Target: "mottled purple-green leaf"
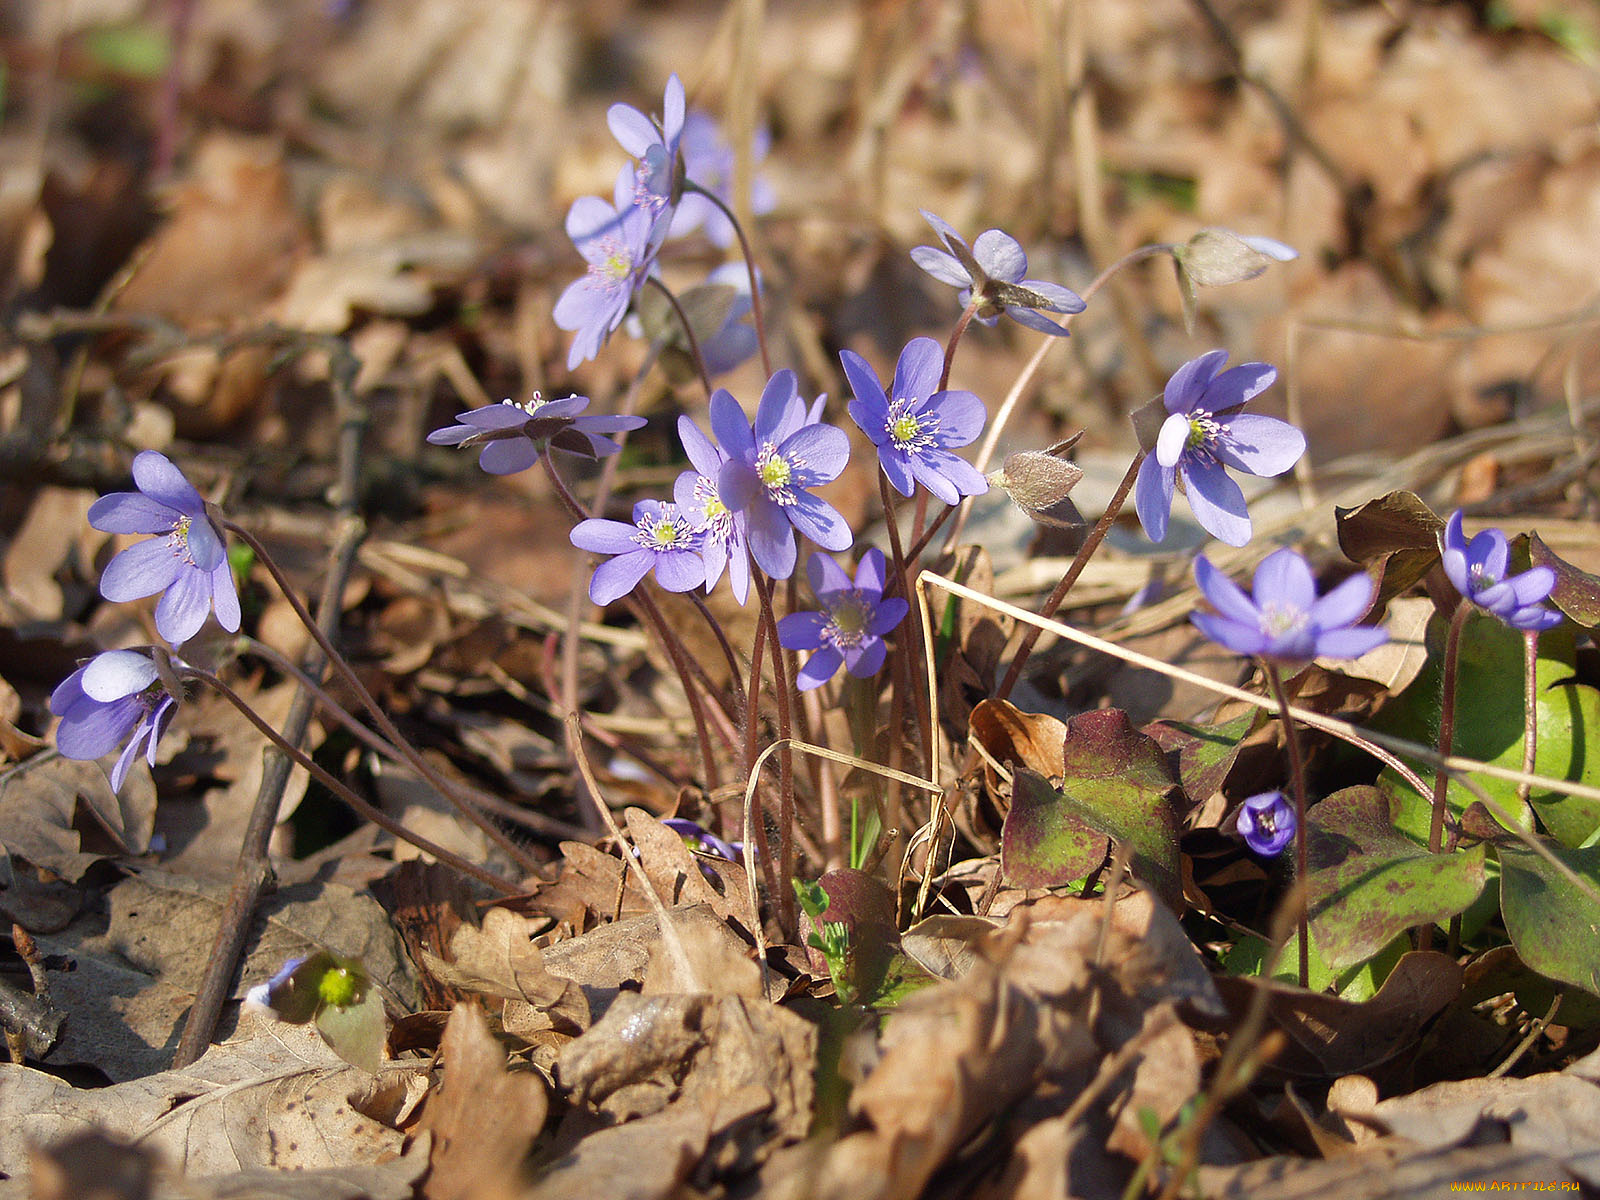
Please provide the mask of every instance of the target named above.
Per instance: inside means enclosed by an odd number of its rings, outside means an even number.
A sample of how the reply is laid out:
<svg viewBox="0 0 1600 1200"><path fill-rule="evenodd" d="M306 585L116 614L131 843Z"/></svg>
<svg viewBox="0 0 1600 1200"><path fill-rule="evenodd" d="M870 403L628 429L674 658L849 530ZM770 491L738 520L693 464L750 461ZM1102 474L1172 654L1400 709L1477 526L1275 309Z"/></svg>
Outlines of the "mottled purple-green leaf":
<svg viewBox="0 0 1600 1200"><path fill-rule="evenodd" d="M1134 727L1124 711L1108 709L1082 714L1069 722L1064 743L1062 786L1057 790L1042 775L1019 768L1014 775L1012 804L1002 829L1001 862L1003 876L1017 887L1050 887L1082 878L1103 862L1115 840L1129 847L1131 873L1151 884L1170 906L1181 902L1176 814L1168 796L1176 782L1160 744Z"/></svg>
<svg viewBox="0 0 1600 1200"><path fill-rule="evenodd" d="M1242 743L1266 718L1262 710L1253 710L1227 722L1207 725L1171 720L1158 720L1146 726L1143 731L1154 739L1166 754L1168 765L1191 803L1200 804L1221 788L1238 755Z"/></svg>
<svg viewBox="0 0 1600 1200"><path fill-rule="evenodd" d="M1600 996L1600 903L1524 840L1498 827L1480 803L1469 809L1462 822L1469 833L1485 837L1493 845L1501 867L1501 912L1513 946L1524 963L1541 974ZM1574 849L1534 833L1540 846L1589 885L1590 891L1600 891L1600 846Z"/></svg>
<svg viewBox="0 0 1600 1200"><path fill-rule="evenodd" d="M1339 972L1374 957L1405 929L1442 922L1468 908L1482 892L1486 881L1484 846L1478 845L1446 854L1433 854L1394 827L1391 798L1377 788L1359 785L1337 792L1312 807L1308 817L1308 889L1309 921L1316 946L1329 966Z"/></svg>
<svg viewBox="0 0 1600 1200"><path fill-rule="evenodd" d="M1592 629L1600 625L1600 578L1582 570L1555 554L1536 532L1529 536L1529 556L1533 565L1550 567L1556 573L1556 582L1549 599L1559 610L1579 624Z"/></svg>

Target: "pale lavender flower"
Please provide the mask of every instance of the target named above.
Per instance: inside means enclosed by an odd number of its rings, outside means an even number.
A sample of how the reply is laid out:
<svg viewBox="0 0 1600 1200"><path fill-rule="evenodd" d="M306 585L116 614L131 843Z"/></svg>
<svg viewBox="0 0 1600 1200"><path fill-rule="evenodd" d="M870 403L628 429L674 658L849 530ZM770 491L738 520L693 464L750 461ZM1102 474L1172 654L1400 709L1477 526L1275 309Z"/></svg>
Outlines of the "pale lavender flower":
<svg viewBox="0 0 1600 1200"><path fill-rule="evenodd" d="M630 205L650 219L647 242L653 252L667 236L682 191L683 161L680 146L685 133L685 92L679 77L674 74L669 77L664 91L662 117L658 121L630 105L620 103L612 105L607 114L608 125L621 147L639 161L630 173ZM619 184L617 209L624 207Z"/></svg>
<svg viewBox="0 0 1600 1200"><path fill-rule="evenodd" d="M235 633L240 627L239 600L221 533L207 514L204 500L176 466L159 452L147 450L136 455L131 466L137 492L111 493L93 502L87 516L92 527L109 533L142 533L162 535L129 547L112 559L101 578L100 591L106 599L118 603L163 593L154 613L160 636L176 646L194 636L213 609L222 628Z"/></svg>
<svg viewBox="0 0 1600 1200"><path fill-rule="evenodd" d="M810 411L799 396L796 374L787 368L774 374L764 388L752 426L740 405L724 388L713 394L710 406L711 427L728 459L718 474L719 497L731 510L745 514L750 549L756 563L773 578L788 578L797 560L796 530L826 550L847 550L854 537L842 515L808 490L838 478L849 458L849 440L842 430L816 420L820 403Z"/></svg>
<svg viewBox="0 0 1600 1200"><path fill-rule="evenodd" d="M1297 823L1295 811L1282 791L1272 791L1251 796L1243 802L1236 814L1235 827L1253 853L1272 858L1282 852L1294 838Z"/></svg>
<svg viewBox="0 0 1600 1200"><path fill-rule="evenodd" d="M935 230L946 249L921 246L910 251L914 262L935 279L962 289L958 299L965 306L976 289L981 302L973 318L984 324L993 326L1001 312L1030 329L1056 336L1067 336L1069 331L1042 313L1074 314L1083 311L1086 303L1074 292L1057 284L1023 278L1028 268L1026 255L1018 241L998 229L987 230L970 246L946 221L923 209L920 213Z"/></svg>
<svg viewBox="0 0 1600 1200"><path fill-rule="evenodd" d="M735 154L712 117L700 111L690 111L685 118L680 145L686 179L731 207ZM735 230L725 214L709 198L687 189L680 198L671 223L670 235L677 237L701 228L715 245L726 248L735 240ZM776 193L764 177L757 175L752 180L750 190L751 213L760 216L776 208ZM767 156L771 141L769 131L762 126L753 133L751 149L751 166L756 168Z"/></svg>
<svg viewBox="0 0 1600 1200"><path fill-rule="evenodd" d="M573 203L566 220L566 231L589 266L586 274L565 288L552 311L556 326L576 333L567 361L568 370L595 356L608 336L623 320L635 295L654 268L656 247L651 242L659 214L636 204L633 170L625 167L617 179L614 204L596 196L582 196Z"/></svg>
<svg viewBox="0 0 1600 1200"><path fill-rule="evenodd" d="M904 496L911 496L918 481L947 505L957 504L962 496L984 494L988 489L988 478L950 450L973 442L982 430L987 414L982 402L970 391L952 390L936 391L942 371L943 351L933 338L913 338L899 355L890 398L865 359L849 350L840 351L840 361L856 397L847 407L852 418L876 446L883 471L892 485Z"/></svg>
<svg viewBox="0 0 1600 1200"><path fill-rule="evenodd" d="M479 464L489 474L503 475L528 470L548 447L594 459L617 453L621 447L606 434L635 430L646 424L643 417L614 415L578 416L591 403L588 397L575 395L546 401L538 391L526 405L508 399L457 415L457 423L428 433L427 440L430 444L463 447L482 446Z"/></svg>
<svg viewBox="0 0 1600 1200"><path fill-rule="evenodd" d="M748 600L750 573L745 514L731 510L722 500L718 488L719 475L728 458L719 447L685 414L678 421L679 436L693 468L680 474L674 485L674 500L694 530L703 535L702 555L705 566L705 586L708 593L713 589L726 569L733 595L741 606Z"/></svg>
<svg viewBox="0 0 1600 1200"><path fill-rule="evenodd" d="M748 269L741 263L726 263L713 270L706 281L709 285L732 288L734 294L721 326L714 334L700 341L701 359L709 375L716 376L733 370L757 352L759 344L755 328L745 319L753 312L753 306Z"/></svg>
<svg viewBox="0 0 1600 1200"><path fill-rule="evenodd" d="M1252 599L1202 555L1195 561L1194 572L1197 583L1217 612L1192 614L1191 620L1207 637L1230 650L1281 664L1302 664L1318 657L1357 658L1387 641L1388 635L1383 628L1354 625L1365 613L1372 598L1373 584L1365 574L1353 575L1319 600L1309 562L1294 550L1284 547L1267 556L1256 569Z"/></svg>
<svg viewBox="0 0 1600 1200"><path fill-rule="evenodd" d="M1555 571L1541 565L1507 579L1506 574L1509 564L1509 542L1501 529L1486 529L1467 541L1462 526L1463 512L1459 509L1452 514L1439 538L1444 569L1454 587L1464 598L1514 628L1536 632L1552 628L1563 620L1560 612L1545 608L1540 602L1548 598L1556 583Z"/></svg>
<svg viewBox="0 0 1600 1200"><path fill-rule="evenodd" d="M98 759L128 741L110 774L113 791L119 791L142 744L147 747L147 762L154 768L157 745L175 710L177 698L167 689L149 655L130 650L114 650L101 653L62 682L50 696L49 710L61 718L56 734L57 748L64 758L79 760Z"/></svg>
<svg viewBox="0 0 1600 1200"><path fill-rule="evenodd" d="M901 597L883 598L886 575L884 554L874 547L864 554L853 581L831 556L818 553L811 554L806 572L822 611L792 613L778 622L779 643L787 649L812 651L796 678L796 687L802 691L822 686L843 664L852 676L868 679L880 670L887 654L883 638L901 622L909 610L908 602Z"/></svg>
<svg viewBox="0 0 1600 1200"><path fill-rule="evenodd" d="M1163 399L1168 415L1138 474L1135 492L1135 509L1148 536L1157 543L1165 538L1175 485L1180 481L1197 521L1207 532L1227 544L1240 547L1250 540L1252 528L1242 491L1226 473L1225 466L1255 476L1276 476L1290 469L1306 450L1302 431L1282 420L1238 411L1276 379L1276 369L1264 363L1247 363L1218 373L1228 354L1219 348L1183 364L1166 383Z"/></svg>
<svg viewBox="0 0 1600 1200"><path fill-rule="evenodd" d="M627 594L653 569L659 584L667 591L687 592L704 583L706 569L702 556L703 535L696 531L674 503L640 499L634 506L632 524L607 519L589 518L575 526L569 536L573 545L588 551L616 556L596 567L589 590L590 599L597 605L607 605Z"/></svg>

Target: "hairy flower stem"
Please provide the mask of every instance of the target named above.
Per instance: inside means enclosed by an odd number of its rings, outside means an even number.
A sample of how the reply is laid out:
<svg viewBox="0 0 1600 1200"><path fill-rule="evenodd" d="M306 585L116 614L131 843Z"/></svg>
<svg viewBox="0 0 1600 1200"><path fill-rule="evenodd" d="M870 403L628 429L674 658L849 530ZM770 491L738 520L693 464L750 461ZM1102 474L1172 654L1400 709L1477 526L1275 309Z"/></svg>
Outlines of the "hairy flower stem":
<svg viewBox="0 0 1600 1200"><path fill-rule="evenodd" d="M257 730L295 763L305 769L312 778L339 798L359 816L465 875L478 880L503 895L513 895L522 890L519 884L506 879L405 828L401 823L364 800L343 782L333 776L300 749L285 739L241 697L215 674L195 668L181 670L181 677L205 684L220 695L246 718Z"/></svg>
<svg viewBox="0 0 1600 1200"><path fill-rule="evenodd" d="M766 622L758 619L752 645L751 666L744 716L745 736L744 774L747 781L754 772L758 755L759 705L763 657L768 631ZM752 832L758 859L761 863L769 896L777 896L789 886L779 873L776 860L770 852L766 820L759 786L752 796ZM752 566L752 574L758 573Z"/></svg>
<svg viewBox="0 0 1600 1200"><path fill-rule="evenodd" d="M1449 756L1453 751L1456 698L1460 637L1473 606L1463 598L1458 604L1450 620L1445 643L1439 726L1439 744L1441 756ZM1448 773L1436 766L1432 792L1432 811L1428 848L1431 853L1442 853L1446 850L1444 836L1448 807ZM1431 949L1433 926L1426 925L1419 928L1417 935L1417 948L1423 951ZM1450 849L1454 848L1456 831L1452 830Z"/></svg>
<svg viewBox="0 0 1600 1200"><path fill-rule="evenodd" d="M687 315L675 294L658 278L653 275L647 278L646 282L656 288L666 299L673 310L684 333L692 359L709 400L713 389L697 338Z"/></svg>
<svg viewBox="0 0 1600 1200"><path fill-rule="evenodd" d="M771 582L762 570L752 567L752 573L760 601L760 618L773 648L774 697L778 723L778 735L783 744L778 752L780 781L779 786L778 826L780 839L779 878L784 881L794 878L796 860L795 797L792 752L789 743L793 732L788 673L779 641L773 604ZM791 887L779 888L780 920L785 932L797 932L794 894Z"/></svg>
<svg viewBox="0 0 1600 1200"><path fill-rule="evenodd" d="M685 693L700 748L707 789L713 790L720 786L720 774L712 746L704 708L689 665L691 661L680 640L670 626L646 588L639 588L629 595L630 604L644 616L669 656Z"/></svg>
<svg viewBox="0 0 1600 1200"><path fill-rule="evenodd" d="M957 347L983 299L975 292L961 313L946 345L940 378L936 391L943 391L947 389Z"/></svg>
<svg viewBox="0 0 1600 1200"><path fill-rule="evenodd" d="M1053 617L1114 523L1135 483L1145 452L1141 450L1135 457L1103 514L1091 530L1065 574L1047 599L1039 615L1047 619ZM995 699L1004 700L1010 695L1042 631L1039 626L1029 625L1012 661L995 694Z"/></svg>
<svg viewBox="0 0 1600 1200"><path fill-rule="evenodd" d="M1300 899L1297 916L1298 926L1298 983L1301 988L1307 988L1309 980L1309 947L1307 878L1308 874L1307 794L1305 765L1297 728L1291 716L1289 699L1277 666L1269 661L1263 661L1263 667L1268 679L1283 727L1284 738L1289 761L1291 787L1296 809L1295 848L1295 877Z"/></svg>
<svg viewBox="0 0 1600 1200"><path fill-rule="evenodd" d="M742 224L729 206L719 197L690 181L686 181L683 189L706 197L729 221L736 234L747 270L751 291L752 309L763 372L769 378L773 373L766 335L764 311L752 249Z"/></svg>
<svg viewBox="0 0 1600 1200"><path fill-rule="evenodd" d="M918 605L911 603L903 635L896 638L896 652L904 658L911 693L917 706L919 733L925 740L931 718L924 688L925 678L919 667L921 661L916 655L916 648L922 646L921 617ZM899 582L903 595L910 599L913 591L908 562L904 555L892 497L886 475L879 471L878 479L885 520L890 537L893 566L893 578ZM925 769L932 773L931 747L924 742L922 749L922 759ZM899 737L899 731L894 729L892 736Z"/></svg>
<svg viewBox="0 0 1600 1200"><path fill-rule="evenodd" d="M1527 775L1532 775L1535 769L1537 746L1537 709L1538 687L1537 682L1538 630L1524 630L1524 672L1525 708L1524 752L1522 770ZM1532 783L1526 780L1518 785L1518 797L1521 807L1526 808L1531 794ZM1451 844L1453 850L1455 838L1453 833Z"/></svg>
<svg viewBox="0 0 1600 1200"><path fill-rule="evenodd" d="M328 664L355 695L389 743L397 749L408 764L454 806L465 817L482 831L523 869L531 873L539 868L539 860L518 844L494 821L465 799L424 759L383 710L346 659L313 619L280 569L262 544L248 531L232 521L223 521L225 527L246 542L271 575L303 626L311 633Z"/></svg>

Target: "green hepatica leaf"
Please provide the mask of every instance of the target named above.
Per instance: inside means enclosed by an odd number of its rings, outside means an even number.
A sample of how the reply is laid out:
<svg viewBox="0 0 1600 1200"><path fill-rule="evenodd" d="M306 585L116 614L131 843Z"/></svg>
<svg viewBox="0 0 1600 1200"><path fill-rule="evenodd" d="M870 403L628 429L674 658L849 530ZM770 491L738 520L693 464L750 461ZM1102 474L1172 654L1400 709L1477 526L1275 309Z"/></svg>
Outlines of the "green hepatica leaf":
<svg viewBox="0 0 1600 1200"><path fill-rule="evenodd" d="M1524 730L1523 635L1486 614L1473 613L1462 633L1458 683L1454 753L1516 770L1522 767ZM1536 774L1600 785L1600 691L1574 681L1575 644L1572 628L1564 625L1539 636ZM1442 621L1437 619L1428 626L1429 661L1415 681L1381 711L1373 723L1378 729L1428 745L1436 742L1442 667ZM1531 806L1550 833L1566 845L1581 845L1600 825L1600 803L1537 789L1530 794ZM1389 769L1379 779L1402 799L1396 822L1413 839L1426 842L1430 816L1429 799L1409 788ZM1517 797L1515 783L1484 777L1474 783L1527 828L1533 827ZM1460 814L1476 797L1458 782L1452 780L1447 793L1452 812ZM1432 781L1431 768L1412 763L1423 781Z"/></svg>
<svg viewBox="0 0 1600 1200"><path fill-rule="evenodd" d="M1175 783L1160 745L1136 729L1122 710L1108 709L1082 714L1069 722L1064 743L1064 780L1059 790L1038 774L1018 766L1014 775L1013 800L1001 833L1001 864L1005 879L1021 887L1054 886L1084 877L1104 860L1114 839L1129 847L1132 873L1150 883L1171 906L1181 900L1176 815L1167 797Z"/></svg>
<svg viewBox="0 0 1600 1200"><path fill-rule="evenodd" d="M1186 796L1193 803L1201 803L1219 790L1238 755L1241 744L1258 726L1265 716L1259 709L1221 724L1201 725L1177 721L1159 720L1146 727L1145 732L1153 738L1167 754L1169 767L1173 768Z"/></svg>
<svg viewBox="0 0 1600 1200"><path fill-rule="evenodd" d="M1559 558L1535 532L1529 538L1529 553L1532 564L1550 567L1556 574L1556 583L1550 597L1551 603L1574 621L1591 629L1600 625L1600 579Z"/></svg>
<svg viewBox="0 0 1600 1200"><path fill-rule="evenodd" d="M1309 920L1314 942L1328 966L1339 972L1370 959L1407 928L1440 922L1467 909L1484 889L1486 852L1482 844L1447 854L1432 854L1393 827L1390 799L1376 787L1358 786L1338 791L1312 808L1308 818Z"/></svg>
<svg viewBox="0 0 1600 1200"><path fill-rule="evenodd" d="M1471 832L1489 835L1501 863L1501 907L1505 925L1519 957L1530 968L1554 980L1575 985L1600 996L1600 903L1516 836L1498 828L1479 804L1468 813L1466 824ZM1544 848L1590 886L1590 891L1600 891L1600 847L1573 849L1539 837Z"/></svg>
<svg viewBox="0 0 1600 1200"><path fill-rule="evenodd" d="M383 1003L376 987L366 987L359 1000L344 1006L326 1004L318 1011L315 1022L319 1031L335 1053L353 1065L375 1074L381 1065L387 1027Z"/></svg>

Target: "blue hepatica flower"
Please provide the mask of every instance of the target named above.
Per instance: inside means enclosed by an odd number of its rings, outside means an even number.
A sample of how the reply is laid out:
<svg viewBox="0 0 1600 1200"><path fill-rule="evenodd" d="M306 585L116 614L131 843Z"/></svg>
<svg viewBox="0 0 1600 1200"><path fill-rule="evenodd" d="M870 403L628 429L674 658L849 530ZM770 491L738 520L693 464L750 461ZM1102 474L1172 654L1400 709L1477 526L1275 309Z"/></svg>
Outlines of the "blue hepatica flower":
<svg viewBox="0 0 1600 1200"><path fill-rule="evenodd" d="M1228 352L1216 349L1182 365L1167 382L1163 399L1168 415L1159 432L1154 449L1144 460L1137 477L1134 506L1150 540L1160 543L1166 534L1175 484L1181 482L1197 521L1209 534L1230 545L1243 546L1251 539L1252 527L1241 489L1226 473L1225 466L1255 476L1276 476L1290 469L1306 450L1305 436L1295 427L1278 419L1239 411L1244 404L1272 384L1277 370L1264 363L1247 363L1219 373Z"/></svg>
<svg viewBox="0 0 1600 1200"><path fill-rule="evenodd" d="M127 741L111 773L112 788L119 791L142 744L147 746L147 762L154 768L157 745L175 709L177 700L160 680L157 670L149 655L125 649L103 652L64 680L49 697L50 711L61 718L56 735L58 751L67 759L96 760Z"/></svg>
<svg viewBox="0 0 1600 1200"><path fill-rule="evenodd" d="M508 399L457 415L457 423L428 433L427 440L430 444L465 447L483 445L478 463L487 473L501 475L516 473L531 467L548 447L594 459L617 453L621 447L607 435L641 428L646 422L641 416L578 416L590 403L589 397L577 396L546 400L538 391L526 405Z"/></svg>
<svg viewBox="0 0 1600 1200"><path fill-rule="evenodd" d="M614 205L597 196L582 196L573 203L566 220L566 231L589 266L586 274L565 288L552 311L556 326L576 333L567 361L568 370L595 356L608 336L623 321L634 296L654 267L656 246L651 242L659 213L635 203L634 172L624 167L616 183Z"/></svg>
<svg viewBox="0 0 1600 1200"><path fill-rule="evenodd" d="M679 435L693 468L678 475L674 488L674 500L693 528L703 536L702 555L705 566L705 586L709 594L726 569L734 596L741 606L747 602L750 583L750 570L745 515L731 510L722 500L718 486L719 474L729 458L686 414L678 422Z"/></svg>
<svg viewBox="0 0 1600 1200"><path fill-rule="evenodd" d="M742 861L744 842L728 842L718 837L693 820L677 817L662 819L662 824L680 835L693 849L732 862Z"/></svg>
<svg viewBox="0 0 1600 1200"><path fill-rule="evenodd" d="M987 230L970 246L946 221L923 209L920 213L935 230L946 249L923 246L911 250L912 260L935 279L962 289L958 299L965 306L976 291L981 300L973 318L986 325L995 324L1001 312L1030 329L1056 336L1067 336L1069 331L1043 313L1075 314L1084 310L1086 304L1075 292L1056 284L1024 278L1028 267L1026 255L1018 241L998 229Z"/></svg>
<svg viewBox="0 0 1600 1200"><path fill-rule="evenodd" d="M1265 857L1273 857L1282 852L1293 839L1296 831L1296 817L1295 810L1282 791L1272 791L1251 796L1238 808L1234 826L1252 852Z"/></svg>
<svg viewBox="0 0 1600 1200"><path fill-rule="evenodd" d="M668 78L664 92L661 118L659 122L630 105L620 103L612 105L608 112L607 121L613 135L626 152L639 161L629 173L630 202L635 209L647 214L651 225L646 240L654 251L667 236L682 189L683 160L680 148L685 132L685 91L677 74ZM623 202L619 185L617 205L621 210Z"/></svg>
<svg viewBox="0 0 1600 1200"><path fill-rule="evenodd" d="M910 497L918 481L947 505L957 504L962 496L982 494L989 490L986 477L950 450L970 443L980 434L988 414L980 400L971 392L954 390L936 391L942 370L943 352L936 340L921 336L908 343L899 357L890 394L886 394L867 361L849 350L840 351L841 364L857 398L849 404L850 415L878 449L880 463L888 481L904 496Z"/></svg>
<svg viewBox="0 0 1600 1200"><path fill-rule="evenodd" d="M232 633L240 628L239 602L221 533L208 516L204 500L176 466L159 452L146 450L135 456L131 470L138 492L111 493L96 500L87 513L91 526L109 533L141 533L161 535L123 550L110 562L101 578L100 592L108 601L123 602L163 593L155 612L157 630L174 646L194 637L214 608L220 626Z"/></svg>
<svg viewBox="0 0 1600 1200"><path fill-rule="evenodd" d="M702 555L704 535L694 529L676 504L643 499L634 505L632 524L606 519L588 518L574 527L569 536L573 545L592 552L616 556L596 568L588 591L593 603L604 606L626 595L653 569L662 588L674 592L687 592L703 584L706 567Z"/></svg>
<svg viewBox="0 0 1600 1200"><path fill-rule="evenodd" d="M1357 658L1387 641L1388 635L1383 628L1354 625L1365 613L1372 597L1372 581L1365 575L1353 575L1319 600L1309 562L1293 550L1282 547L1258 564L1251 598L1202 555L1195 560L1195 579L1217 613L1194 613L1190 619L1208 638L1232 651L1282 664L1302 664L1318 657Z"/></svg>
<svg viewBox="0 0 1600 1200"><path fill-rule="evenodd" d="M1548 598L1556 583L1555 571L1542 565L1508 578L1509 544L1501 529L1482 530L1469 541L1464 537L1461 509L1454 512L1439 536L1444 570L1462 597L1516 629L1535 632L1550 629L1562 621L1562 613L1543 607L1541 602Z"/></svg>
<svg viewBox="0 0 1600 1200"><path fill-rule="evenodd" d="M732 288L733 297L720 329L700 342L701 359L709 375L716 376L729 372L754 355L760 346L754 326L745 320L753 311L748 269L741 263L726 263L712 270L706 282L711 285Z"/></svg>
<svg viewBox="0 0 1600 1200"><path fill-rule="evenodd" d="M735 152L712 117L700 111L690 111L685 118L680 142L685 178L732 207L732 187L735 165ZM687 190L679 199L670 228L671 237L682 236L700 227L716 246L727 248L737 236L726 215L707 197ZM750 203L752 215L764 215L776 208L776 194L768 181L758 174L751 182ZM765 127L756 129L752 139L751 166L756 167L767 157L771 139Z"/></svg>
<svg viewBox="0 0 1600 1200"><path fill-rule="evenodd" d="M868 678L880 671L886 656L885 636L898 625L908 612L908 602L901 597L883 598L886 562L882 552L873 547L862 557L854 582L831 556L813 553L808 562L807 575L822 610L794 613L778 621L778 642L787 649L813 651L795 679L797 688L802 691L822 686L842 665L855 677Z"/></svg>
<svg viewBox="0 0 1600 1200"><path fill-rule="evenodd" d="M757 564L773 578L789 578L797 561L796 530L826 550L841 551L853 544L853 533L840 513L808 490L836 479L848 462L849 442L844 431L816 420L817 406L809 410L799 396L796 374L787 369L776 372L764 388L752 426L738 402L723 388L713 394L710 405L711 426L727 459L718 475L718 494L728 509L745 514L750 551Z"/></svg>

